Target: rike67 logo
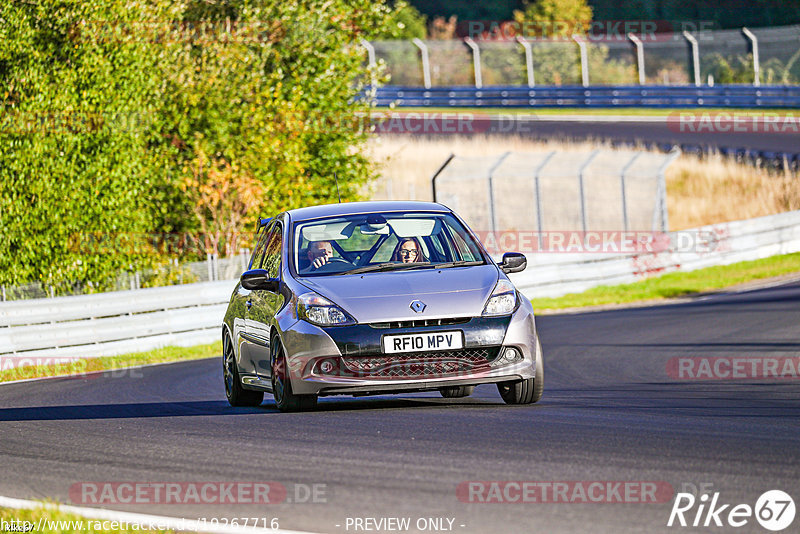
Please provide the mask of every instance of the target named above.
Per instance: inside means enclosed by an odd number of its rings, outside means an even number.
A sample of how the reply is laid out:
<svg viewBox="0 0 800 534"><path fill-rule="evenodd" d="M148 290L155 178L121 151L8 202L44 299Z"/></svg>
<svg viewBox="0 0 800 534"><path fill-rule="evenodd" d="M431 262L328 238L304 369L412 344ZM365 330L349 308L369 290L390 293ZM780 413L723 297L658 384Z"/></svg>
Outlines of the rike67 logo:
<svg viewBox="0 0 800 534"><path fill-rule="evenodd" d="M670 515L667 526L716 527L729 526L735 528L739 528L752 523L753 518L765 529L776 532L788 528L792 523L795 517L795 504L791 496L780 490L771 490L762 494L757 500L754 507L744 503L733 505L729 503L724 503L720 498L720 492L716 492L710 497L706 492L697 498L691 493L677 493Z"/></svg>

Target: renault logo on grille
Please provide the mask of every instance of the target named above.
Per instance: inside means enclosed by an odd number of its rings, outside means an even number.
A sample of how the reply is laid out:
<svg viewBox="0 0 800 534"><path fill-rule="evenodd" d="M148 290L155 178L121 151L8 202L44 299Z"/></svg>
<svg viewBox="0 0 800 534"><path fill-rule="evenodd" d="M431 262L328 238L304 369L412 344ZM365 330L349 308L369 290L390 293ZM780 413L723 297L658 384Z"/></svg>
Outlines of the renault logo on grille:
<svg viewBox="0 0 800 534"><path fill-rule="evenodd" d="M419 300L415 300L411 302L410 306L413 311L417 313L421 313L425 310L426 306L426 304Z"/></svg>

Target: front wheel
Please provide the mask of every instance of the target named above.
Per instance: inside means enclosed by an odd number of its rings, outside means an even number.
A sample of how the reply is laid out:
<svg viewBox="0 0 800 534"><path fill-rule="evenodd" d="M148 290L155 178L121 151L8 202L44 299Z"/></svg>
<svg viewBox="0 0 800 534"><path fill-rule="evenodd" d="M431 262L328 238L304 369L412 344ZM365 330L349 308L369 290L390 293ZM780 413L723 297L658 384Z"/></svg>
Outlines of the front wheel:
<svg viewBox="0 0 800 534"><path fill-rule="evenodd" d="M223 336L223 374L226 396L230 405L235 407L250 406L259 406L263 400L263 392L247 390L242 388L234 353L233 346L228 335Z"/></svg>
<svg viewBox="0 0 800 534"><path fill-rule="evenodd" d="M283 348L279 338L275 337L271 343L271 376L273 395L277 408L283 412L292 412L309 410L315 408L317 401L317 395L296 395L292 392L289 369Z"/></svg>
<svg viewBox="0 0 800 534"><path fill-rule="evenodd" d="M535 377L530 379L498 383L498 390L503 400L508 404L529 404L538 402L541 398L543 393L544 371L541 344L537 341L537 345L535 369Z"/></svg>

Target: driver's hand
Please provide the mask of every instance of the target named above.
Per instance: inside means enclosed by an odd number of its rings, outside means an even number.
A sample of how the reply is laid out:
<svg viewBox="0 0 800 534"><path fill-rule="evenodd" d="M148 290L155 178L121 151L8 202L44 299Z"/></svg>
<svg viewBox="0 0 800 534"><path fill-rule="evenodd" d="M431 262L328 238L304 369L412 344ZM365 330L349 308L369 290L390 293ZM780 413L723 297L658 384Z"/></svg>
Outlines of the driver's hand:
<svg viewBox="0 0 800 534"><path fill-rule="evenodd" d="M312 268L317 269L328 262L327 256L322 255L324 256L317 257L312 263Z"/></svg>

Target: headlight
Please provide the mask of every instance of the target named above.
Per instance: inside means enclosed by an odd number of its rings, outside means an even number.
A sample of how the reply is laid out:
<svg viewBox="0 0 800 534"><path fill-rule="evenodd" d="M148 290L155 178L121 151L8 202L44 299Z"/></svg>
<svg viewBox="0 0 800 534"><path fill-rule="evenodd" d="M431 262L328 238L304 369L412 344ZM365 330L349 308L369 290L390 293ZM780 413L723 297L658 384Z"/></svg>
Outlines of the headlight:
<svg viewBox="0 0 800 534"><path fill-rule="evenodd" d="M306 293L298 297L297 310L298 317L318 326L329 326L353 324L355 321L345 312L339 307L327 299L315 293Z"/></svg>
<svg viewBox="0 0 800 534"><path fill-rule="evenodd" d="M495 287L493 292L485 305L482 316L491 316L506 315L511 313L515 310L517 303L516 291L513 285L507 280L500 280Z"/></svg>

